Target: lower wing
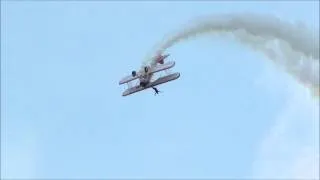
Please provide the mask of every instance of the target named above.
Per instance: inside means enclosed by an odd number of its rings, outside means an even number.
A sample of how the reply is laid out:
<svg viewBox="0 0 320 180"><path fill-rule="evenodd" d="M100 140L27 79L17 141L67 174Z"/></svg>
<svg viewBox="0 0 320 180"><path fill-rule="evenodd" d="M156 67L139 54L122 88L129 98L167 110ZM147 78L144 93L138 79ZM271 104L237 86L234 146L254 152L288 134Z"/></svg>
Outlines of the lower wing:
<svg viewBox="0 0 320 180"><path fill-rule="evenodd" d="M123 92L122 96L126 96L140 91L144 90L157 85L161 84L178 79L180 77L180 73L172 73L174 74L170 74L170 75L159 78L153 82L152 82L148 84L144 87L138 85L134 87L130 88Z"/></svg>

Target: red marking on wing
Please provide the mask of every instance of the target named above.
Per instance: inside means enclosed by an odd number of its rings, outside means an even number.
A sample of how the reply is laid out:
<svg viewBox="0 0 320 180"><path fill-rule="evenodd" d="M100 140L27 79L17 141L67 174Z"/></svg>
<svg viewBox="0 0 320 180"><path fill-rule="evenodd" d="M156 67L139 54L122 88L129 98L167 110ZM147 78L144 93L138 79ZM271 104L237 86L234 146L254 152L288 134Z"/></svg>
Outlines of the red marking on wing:
<svg viewBox="0 0 320 180"><path fill-rule="evenodd" d="M157 58L157 62L161 64L164 64L164 56L160 55L158 55Z"/></svg>
<svg viewBox="0 0 320 180"><path fill-rule="evenodd" d="M158 62L161 64L164 64L164 60L162 59L161 58Z"/></svg>

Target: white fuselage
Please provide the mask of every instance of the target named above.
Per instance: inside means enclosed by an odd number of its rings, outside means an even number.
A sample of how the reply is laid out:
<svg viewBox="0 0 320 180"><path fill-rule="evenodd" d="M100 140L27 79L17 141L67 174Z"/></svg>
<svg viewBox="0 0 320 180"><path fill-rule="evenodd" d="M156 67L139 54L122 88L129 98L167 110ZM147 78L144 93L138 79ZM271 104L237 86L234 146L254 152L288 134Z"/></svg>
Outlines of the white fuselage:
<svg viewBox="0 0 320 180"><path fill-rule="evenodd" d="M146 84L150 82L152 75L152 74L147 73L143 73L145 74L139 78L140 83L145 83Z"/></svg>
<svg viewBox="0 0 320 180"><path fill-rule="evenodd" d="M144 84L145 85L149 83L150 82L153 75L153 73L145 72L143 68L141 71L142 73L143 71L143 75L139 78L140 84ZM151 64L151 66L148 66L149 71L153 70L151 69L157 64Z"/></svg>

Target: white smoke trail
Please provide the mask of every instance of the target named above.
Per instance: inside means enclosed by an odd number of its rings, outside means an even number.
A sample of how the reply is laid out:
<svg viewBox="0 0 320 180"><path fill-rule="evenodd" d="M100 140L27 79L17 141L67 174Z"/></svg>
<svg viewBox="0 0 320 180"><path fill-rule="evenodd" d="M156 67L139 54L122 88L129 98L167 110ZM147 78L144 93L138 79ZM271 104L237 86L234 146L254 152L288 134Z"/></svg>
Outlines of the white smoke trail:
<svg viewBox="0 0 320 180"><path fill-rule="evenodd" d="M199 35L208 34L225 35L230 34L237 40L255 50L263 53L271 60L283 68L301 83L313 90L314 95L319 96L319 30L312 31L301 25L282 21L275 17L256 14L244 14L231 14L215 15L208 17L199 18L192 22L190 26L185 28L174 35L168 38L156 48L154 54L162 53L167 49L179 42ZM148 57L146 63L150 62L152 58Z"/></svg>

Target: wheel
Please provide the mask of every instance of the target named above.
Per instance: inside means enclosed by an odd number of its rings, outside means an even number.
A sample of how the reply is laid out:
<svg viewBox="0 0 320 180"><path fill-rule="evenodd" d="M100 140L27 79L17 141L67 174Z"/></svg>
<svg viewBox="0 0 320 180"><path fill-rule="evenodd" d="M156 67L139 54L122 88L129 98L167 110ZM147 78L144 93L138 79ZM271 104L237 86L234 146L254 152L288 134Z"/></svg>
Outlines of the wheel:
<svg viewBox="0 0 320 180"><path fill-rule="evenodd" d="M136 71L132 71L132 76L135 77L136 75Z"/></svg>
<svg viewBox="0 0 320 180"><path fill-rule="evenodd" d="M145 67L144 69L146 74L148 71L148 67Z"/></svg>

